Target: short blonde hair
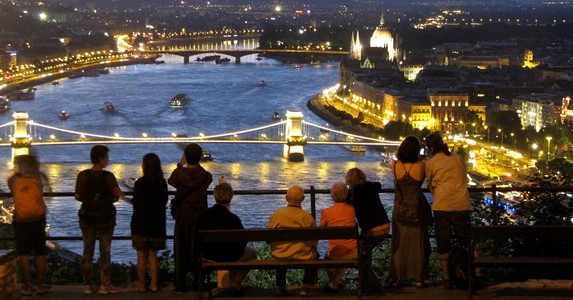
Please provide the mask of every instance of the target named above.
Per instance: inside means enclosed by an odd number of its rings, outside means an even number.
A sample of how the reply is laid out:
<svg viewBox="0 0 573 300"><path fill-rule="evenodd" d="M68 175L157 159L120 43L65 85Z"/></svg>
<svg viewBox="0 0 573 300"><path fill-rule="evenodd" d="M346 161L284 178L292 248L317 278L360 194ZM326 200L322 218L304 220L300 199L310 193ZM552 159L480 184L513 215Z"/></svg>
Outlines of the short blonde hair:
<svg viewBox="0 0 573 300"><path fill-rule="evenodd" d="M330 191L331 195L332 198L334 202L343 202L347 199L348 193L348 189L347 185L343 182L335 182L332 186Z"/></svg>
<svg viewBox="0 0 573 300"><path fill-rule="evenodd" d="M365 173L360 169L358 168L353 168L349 170L348 170L346 174L345 180L348 185L352 187L364 184L367 182Z"/></svg>

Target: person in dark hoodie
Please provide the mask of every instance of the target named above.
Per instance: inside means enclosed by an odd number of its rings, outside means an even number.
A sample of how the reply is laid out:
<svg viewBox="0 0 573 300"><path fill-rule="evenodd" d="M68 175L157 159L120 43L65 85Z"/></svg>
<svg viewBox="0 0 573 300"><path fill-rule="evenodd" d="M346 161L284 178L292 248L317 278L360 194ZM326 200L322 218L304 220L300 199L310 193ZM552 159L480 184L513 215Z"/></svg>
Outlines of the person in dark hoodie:
<svg viewBox="0 0 573 300"><path fill-rule="evenodd" d="M194 242L196 234L196 227L199 215L202 211L208 208L207 195L207 190L212 181L212 174L204 169L199 162L202 156L202 149L197 143L190 143L186 147L179 163L168 179L168 184L176 188L175 199L178 199L177 203L171 203L177 207L174 213L175 222L174 235L175 277L175 294L182 294L187 290L186 279L189 272L193 273L193 279L192 288L194 292L198 292L199 283L196 279L198 274L197 269L198 263L192 261L196 245Z"/></svg>
<svg viewBox="0 0 573 300"><path fill-rule="evenodd" d="M372 251L377 246L389 235L390 223L387 213L380 200L379 195L381 188L381 183L367 181L365 173L361 169L353 168L347 172L345 179L346 183L349 187L349 197L347 202L354 206L356 216L362 235L360 251L362 252L363 261L362 272L364 277L363 282L364 282L363 291L369 293L377 293L381 291L381 286L379 281L372 269Z"/></svg>

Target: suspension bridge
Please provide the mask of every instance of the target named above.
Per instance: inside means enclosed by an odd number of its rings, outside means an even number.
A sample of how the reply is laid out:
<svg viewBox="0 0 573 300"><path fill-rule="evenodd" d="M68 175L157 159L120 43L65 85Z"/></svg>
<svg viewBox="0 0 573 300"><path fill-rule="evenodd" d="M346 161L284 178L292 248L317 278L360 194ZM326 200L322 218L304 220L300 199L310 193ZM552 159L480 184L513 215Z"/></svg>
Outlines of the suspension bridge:
<svg viewBox="0 0 573 300"><path fill-rule="evenodd" d="M12 147L12 160L15 156L28 154L31 147L54 145L101 144L131 144L198 143L202 144L207 143L276 144L284 144L283 155L290 161L304 161L304 145L341 145L349 147L360 146L390 146L397 147L401 141L391 141L356 135L339 130L314 124L303 120L303 112L290 110L285 114L286 119L262 126L231 132L209 135L200 134L196 136L190 136L174 133L170 136L162 137L155 137L149 136L145 133L138 137L131 137L121 136L117 134L109 135L69 130L35 122L30 119L27 112L13 112L14 120L5 124L0 125L0 147Z"/></svg>

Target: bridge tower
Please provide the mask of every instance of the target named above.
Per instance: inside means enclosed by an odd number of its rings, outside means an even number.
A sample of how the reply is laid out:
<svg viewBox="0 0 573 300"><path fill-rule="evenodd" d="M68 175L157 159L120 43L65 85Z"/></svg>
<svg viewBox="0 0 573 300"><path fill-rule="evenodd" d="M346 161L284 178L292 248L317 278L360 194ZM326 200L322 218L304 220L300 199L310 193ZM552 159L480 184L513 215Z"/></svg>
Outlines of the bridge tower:
<svg viewBox="0 0 573 300"><path fill-rule="evenodd" d="M284 155L289 161L298 162L304 160L304 145L306 144L306 140L302 133L302 122L303 116L302 112L298 111L294 111L288 110L286 114L287 119L286 128L286 143L284 147Z"/></svg>
<svg viewBox="0 0 573 300"><path fill-rule="evenodd" d="M27 121L29 117L28 112L19 112L17 111L13 113L14 122L14 132L11 143L12 147L12 162L16 156L29 154L29 148L31 143L31 139L28 133L27 128Z"/></svg>

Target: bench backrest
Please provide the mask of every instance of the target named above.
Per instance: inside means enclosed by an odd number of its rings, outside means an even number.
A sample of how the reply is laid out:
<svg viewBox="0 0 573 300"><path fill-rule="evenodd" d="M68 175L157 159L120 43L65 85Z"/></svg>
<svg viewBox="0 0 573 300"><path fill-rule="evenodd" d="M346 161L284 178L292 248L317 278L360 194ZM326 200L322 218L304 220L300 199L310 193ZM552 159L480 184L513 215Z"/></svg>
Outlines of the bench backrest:
<svg viewBox="0 0 573 300"><path fill-rule="evenodd" d="M343 239L358 239L359 235L358 228L354 226L348 227L328 227L306 228L277 228L279 229L269 228L246 229L240 230L200 230L199 232L202 242L207 243L222 243L233 242L256 241L265 241L269 242L280 241L322 240Z"/></svg>
<svg viewBox="0 0 573 300"><path fill-rule="evenodd" d="M499 226L471 226L470 233L472 239L508 239L512 238L535 239L573 239L573 226L563 225L536 225L532 226L524 225L501 225Z"/></svg>

